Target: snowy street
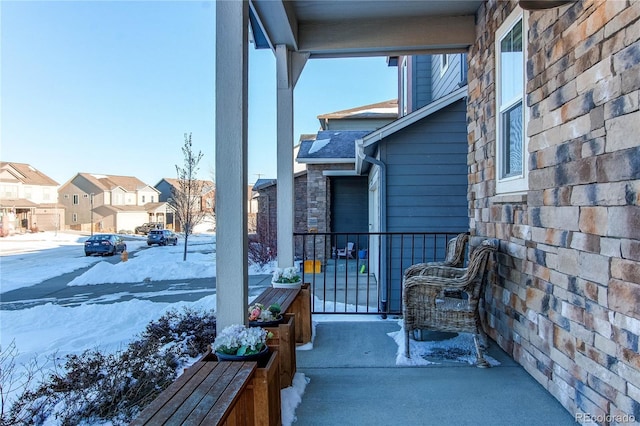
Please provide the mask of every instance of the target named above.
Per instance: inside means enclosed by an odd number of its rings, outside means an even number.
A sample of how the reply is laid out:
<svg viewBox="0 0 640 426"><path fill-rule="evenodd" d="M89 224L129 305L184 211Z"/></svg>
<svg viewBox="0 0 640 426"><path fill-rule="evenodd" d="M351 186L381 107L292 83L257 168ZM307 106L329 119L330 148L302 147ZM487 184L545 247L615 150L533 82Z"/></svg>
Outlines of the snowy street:
<svg viewBox="0 0 640 426"><path fill-rule="evenodd" d="M3 274L2 279L0 310L16 310L51 303L63 306L77 306L83 303L112 303L134 299L173 303L183 301L195 302L203 297L215 294L215 236L190 236L187 261L182 261L183 245L161 247L157 246L147 247L144 237L132 236L126 237L130 257L126 263L121 261L121 256L101 257L84 257L81 243L86 237L61 234L57 236L40 233L13 237L9 239L0 239L0 265ZM254 275L250 276L250 295L256 295L269 285L270 274ZM60 246L53 245L57 241Z"/></svg>
<svg viewBox="0 0 640 426"><path fill-rule="evenodd" d="M145 236L127 236L128 262L121 262L119 257L84 257L83 242L88 237L69 233L41 232L0 238L0 348L4 349L14 342L19 354L15 364L20 365L36 358L42 363L55 353L58 357L95 348L114 351L122 348L139 334L149 322L157 319L169 310L187 307L197 310L215 309L215 235L193 235L189 237L187 262L182 260L184 239L180 238L177 246L147 247ZM269 282L269 272L249 268L252 280Z"/></svg>

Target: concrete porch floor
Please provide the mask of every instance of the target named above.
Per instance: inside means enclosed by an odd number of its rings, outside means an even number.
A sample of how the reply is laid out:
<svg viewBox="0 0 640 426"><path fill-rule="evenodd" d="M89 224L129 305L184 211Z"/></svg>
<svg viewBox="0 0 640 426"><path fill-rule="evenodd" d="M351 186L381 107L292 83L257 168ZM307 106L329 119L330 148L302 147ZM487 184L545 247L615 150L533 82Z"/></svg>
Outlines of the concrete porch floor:
<svg viewBox="0 0 640 426"><path fill-rule="evenodd" d="M297 370L310 378L300 404L296 409L297 425L525 425L575 425L574 416L492 341L487 351L488 355L499 361L500 365L485 370L467 364L447 362L442 364L417 367L401 367L395 365L397 344L386 334L400 329L395 320L361 322L317 322L313 351L297 351Z"/></svg>

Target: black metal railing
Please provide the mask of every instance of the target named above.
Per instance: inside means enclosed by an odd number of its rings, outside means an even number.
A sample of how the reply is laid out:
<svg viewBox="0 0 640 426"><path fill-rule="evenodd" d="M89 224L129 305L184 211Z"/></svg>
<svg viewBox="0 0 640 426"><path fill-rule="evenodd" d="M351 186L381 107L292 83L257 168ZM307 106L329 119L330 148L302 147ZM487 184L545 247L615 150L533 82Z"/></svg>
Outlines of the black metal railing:
<svg viewBox="0 0 640 426"><path fill-rule="evenodd" d="M303 281L311 285L313 313L399 315L402 311L402 274L407 267L417 263L444 260L447 241L463 231L448 232L400 233L396 232L350 233L294 233L296 258L302 272Z"/></svg>

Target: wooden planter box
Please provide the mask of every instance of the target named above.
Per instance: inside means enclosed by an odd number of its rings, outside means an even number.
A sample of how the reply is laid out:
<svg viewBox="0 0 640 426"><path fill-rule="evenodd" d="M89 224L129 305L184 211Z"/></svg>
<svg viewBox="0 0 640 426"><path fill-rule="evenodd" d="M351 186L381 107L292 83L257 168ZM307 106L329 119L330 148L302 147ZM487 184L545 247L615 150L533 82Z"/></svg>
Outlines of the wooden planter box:
<svg viewBox="0 0 640 426"><path fill-rule="evenodd" d="M310 283L303 283L300 289L286 289L269 287L262 292L252 303L260 303L265 306L269 306L274 303L280 304L283 313L293 314L295 317L295 335L297 344L305 344L311 342L312 335L311 298Z"/></svg>
<svg viewBox="0 0 640 426"><path fill-rule="evenodd" d="M248 416L254 419L254 425L259 426L281 426L281 405L279 360L278 351L272 351L270 358L266 365L262 368L257 368L245 391L249 400L253 400L253 406L248 408L250 412L253 407L253 412Z"/></svg>
<svg viewBox="0 0 640 426"><path fill-rule="evenodd" d="M296 323L300 326L295 329L296 335L296 342L301 345L311 342L312 338L312 326L311 303L311 298L310 283L304 283L301 288L297 296L294 300L288 312L294 313L296 317Z"/></svg>
<svg viewBox="0 0 640 426"><path fill-rule="evenodd" d="M268 361L263 365L259 364L243 392L243 400L249 402L241 406L246 412L246 416L247 420L236 419L240 421L235 424L243 425L270 426L281 426L281 421L280 372L279 361L280 357L278 351L272 349ZM202 362L213 361L217 361L215 354L210 350L198 361ZM232 420L229 424L234 424Z"/></svg>
<svg viewBox="0 0 640 426"><path fill-rule="evenodd" d="M264 329L273 334L273 337L267 340L267 344L272 351L277 351L279 359L280 379L280 385L282 389L292 385L293 378L296 372L296 353L295 314L284 314L285 322L274 327L264 327Z"/></svg>
<svg viewBox="0 0 640 426"><path fill-rule="evenodd" d="M247 390L251 384L257 368L256 362L208 362L198 361L188 369L174 382L149 404L131 424L133 426L152 426L161 424L218 425L228 426L235 425L255 425L253 391Z"/></svg>

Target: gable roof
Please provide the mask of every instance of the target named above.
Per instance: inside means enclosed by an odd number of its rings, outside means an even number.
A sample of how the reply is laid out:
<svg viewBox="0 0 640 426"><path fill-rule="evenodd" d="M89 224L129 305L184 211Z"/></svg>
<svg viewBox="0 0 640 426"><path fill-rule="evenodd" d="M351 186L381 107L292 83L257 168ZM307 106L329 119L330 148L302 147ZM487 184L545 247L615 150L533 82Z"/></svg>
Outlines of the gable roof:
<svg viewBox="0 0 640 426"><path fill-rule="evenodd" d="M466 85L458 89L407 115L398 119L391 123L368 134L356 141L359 152L356 159L356 173L359 174L363 173L364 159L361 154L371 156L375 155L377 149L378 143L387 137L401 130L406 128L420 120L452 104L465 98L467 95L468 86Z"/></svg>
<svg viewBox="0 0 640 426"><path fill-rule="evenodd" d="M135 177L129 176L107 175L102 174L82 173L77 174L82 177L103 191L110 191L119 187L128 192L135 192L143 188L148 187L155 190L156 189Z"/></svg>
<svg viewBox="0 0 640 426"><path fill-rule="evenodd" d="M369 130L362 131L346 130L323 130L318 132L315 140L306 140L301 142L299 151L296 160L301 163L315 164L334 163L353 163L355 160L355 141L372 132Z"/></svg>
<svg viewBox="0 0 640 426"><path fill-rule="evenodd" d="M252 188L252 192L258 192L267 188L273 186L277 185L277 178L273 178L269 179L266 178L262 179L258 179L254 184ZM308 170L303 170L298 172L294 173L294 180L302 176L306 176Z"/></svg>
<svg viewBox="0 0 640 426"><path fill-rule="evenodd" d="M203 193L204 194L208 193L215 190L215 183L210 180L195 180L197 183L202 185ZM178 189L180 185L179 184L179 179L175 178L164 178L155 186L157 187L163 180L168 183L172 187Z"/></svg>
<svg viewBox="0 0 640 426"><path fill-rule="evenodd" d="M0 169L9 173L19 182L26 185L45 186L58 186L57 182L35 168L28 164L24 163L4 162L0 162ZM7 181L4 177L1 181Z"/></svg>
<svg viewBox="0 0 640 426"><path fill-rule="evenodd" d="M354 108L322 114L317 116L321 123L328 119L361 119L398 118L398 100L395 99L385 101L367 105L359 106Z"/></svg>

